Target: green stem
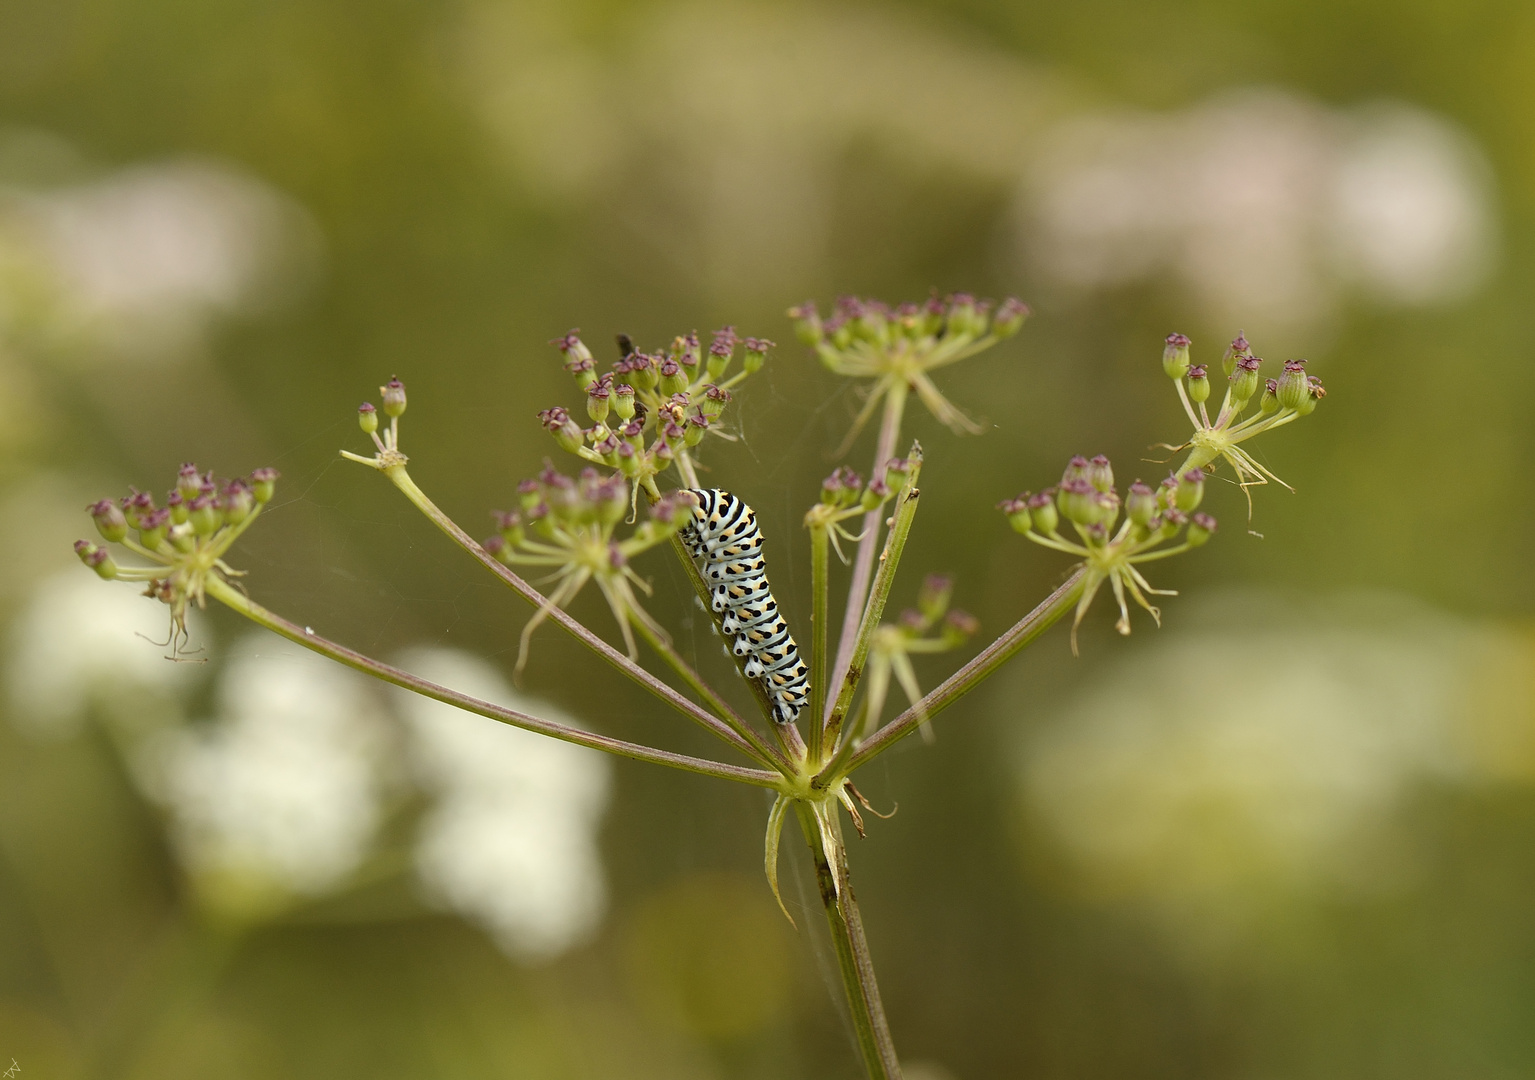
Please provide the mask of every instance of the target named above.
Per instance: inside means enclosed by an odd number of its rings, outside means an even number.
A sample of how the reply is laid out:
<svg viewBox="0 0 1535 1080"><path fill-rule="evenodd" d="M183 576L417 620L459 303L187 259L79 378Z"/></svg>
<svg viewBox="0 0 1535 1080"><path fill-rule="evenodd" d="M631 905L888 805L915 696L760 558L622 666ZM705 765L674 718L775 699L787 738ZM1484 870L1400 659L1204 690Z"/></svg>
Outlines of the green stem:
<svg viewBox="0 0 1535 1080"><path fill-rule="evenodd" d="M809 758L813 768L819 769L822 763L825 708L829 605L829 526L820 525L810 528L812 583L812 633L810 675L810 719Z"/></svg>
<svg viewBox="0 0 1535 1080"><path fill-rule="evenodd" d="M335 643L269 611L226 582L210 576L205 587L207 594L249 619L302 646L363 673L421 695L520 728L612 754L715 777L778 790L782 779L778 774L693 757L636 744L571 727L487 702L429 681Z"/></svg>
<svg viewBox="0 0 1535 1080"><path fill-rule="evenodd" d="M795 808L815 866L818 889L824 907L859 1051L870 1080L901 1080L902 1073L885 1016L860 915L851 884L835 798L814 804L796 800Z"/></svg>
<svg viewBox="0 0 1535 1080"><path fill-rule="evenodd" d="M1078 568L1067 580L1033 610L952 676L864 742L842 762L835 763L815 778L814 787L821 789L827 788L915 730L919 725L956 701L997 670L1000 666L1071 610L1081 596L1086 576L1086 568Z"/></svg>
<svg viewBox="0 0 1535 1080"><path fill-rule="evenodd" d="M713 690L681 656L645 622L630 613L630 623L647 642L674 670L748 745L753 755L770 762L786 776L793 772L781 751L762 740L761 736Z"/></svg>
<svg viewBox="0 0 1535 1080"><path fill-rule="evenodd" d="M407 498L447 535L535 608L548 611L548 617L627 676L639 683L669 705L731 745L764 764L779 764L771 757L761 757L746 739L727 724L685 697L604 641L557 606L549 605L546 599L522 578L488 553L430 500L412 480L403 464L394 464L381 469Z"/></svg>
<svg viewBox="0 0 1535 1080"><path fill-rule="evenodd" d="M914 443L910 453L911 469L905 484L897 497L879 567L857 630L848 666L842 679L826 725L828 737L834 744L844 722L864 670L872 637L879 624L917 508L920 492L917 484L922 466L922 453L919 445Z"/></svg>
<svg viewBox="0 0 1535 1080"><path fill-rule="evenodd" d="M839 686L843 684L850 665L870 579L883 509L877 508L864 515L862 536L855 559L831 683ZM883 475L886 464L894 454L908 396L908 388L905 382L898 381L888 390L870 480ZM830 715L815 718L818 722L830 724Z"/></svg>

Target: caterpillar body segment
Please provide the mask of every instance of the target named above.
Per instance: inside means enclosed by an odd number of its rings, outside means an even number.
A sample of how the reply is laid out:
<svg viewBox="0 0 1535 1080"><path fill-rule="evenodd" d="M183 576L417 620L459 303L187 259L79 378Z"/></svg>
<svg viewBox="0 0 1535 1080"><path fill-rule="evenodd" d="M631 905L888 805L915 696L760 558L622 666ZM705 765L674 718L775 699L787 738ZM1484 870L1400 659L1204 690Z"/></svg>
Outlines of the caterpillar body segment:
<svg viewBox="0 0 1535 1080"><path fill-rule="evenodd" d="M692 520L679 534L694 558L700 561L703 578L712 585L711 605L721 632L732 641L732 654L745 659L744 674L762 685L773 706L774 719L779 723L792 723L808 702L808 669L779 610L766 577L762 549L764 541L751 508L734 495L719 489L688 489L697 501Z"/></svg>

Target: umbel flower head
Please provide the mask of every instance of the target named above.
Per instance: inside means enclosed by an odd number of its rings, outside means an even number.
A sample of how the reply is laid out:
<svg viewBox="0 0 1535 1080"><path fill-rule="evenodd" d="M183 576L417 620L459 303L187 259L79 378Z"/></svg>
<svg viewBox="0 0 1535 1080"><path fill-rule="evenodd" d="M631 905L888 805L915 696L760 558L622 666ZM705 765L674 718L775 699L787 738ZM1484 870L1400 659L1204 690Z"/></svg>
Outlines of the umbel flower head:
<svg viewBox="0 0 1535 1080"><path fill-rule="evenodd" d="M1285 425L1312 412L1327 393L1319 379L1306 374L1306 359L1285 361L1278 377L1264 379L1261 373L1262 359L1253 355L1248 341L1240 332L1224 353L1222 368L1227 380L1227 389L1213 420L1206 404L1211 395L1211 382L1207 366L1191 364L1189 338L1176 332L1166 339L1163 355L1163 371L1172 379L1194 431L1186 442L1169 450L1190 450L1178 472L1194 469L1212 469L1220 458L1230 463L1248 499L1251 518L1250 487L1274 481L1289 487L1239 445L1259 434ZM1255 403L1257 408L1244 419L1243 414Z"/></svg>
<svg viewBox="0 0 1535 1080"><path fill-rule="evenodd" d="M1115 627L1124 635L1131 631L1126 592L1160 624L1160 611L1147 600L1147 594L1176 595L1173 591L1154 589L1137 568L1142 564L1175 555L1203 545L1218 528L1214 518L1196 511L1203 498L1205 474L1197 467L1168 478L1155 490L1138 480L1127 489L1123 500L1114 486L1114 473L1109 459L1101 455L1090 459L1080 456L1071 459L1058 486L1038 493L1025 492L999 505L1014 529L1040 545L1082 557L1085 578L1072 629L1072 650L1077 651L1077 629L1102 584L1111 584L1121 615ZM1062 522L1070 526L1078 540L1061 535Z"/></svg>
<svg viewBox="0 0 1535 1080"><path fill-rule="evenodd" d="M640 352L626 335L619 338L620 357L609 371L599 373L593 355L575 330L551 342L565 355L565 366L585 397L585 415L592 423L586 428L564 407L554 406L539 413L539 419L562 448L592 464L615 469L632 484L631 505L642 487L654 497L660 494L654 478L676 462L687 486L698 487L693 467L697 449L707 434L728 438L719 422L736 386L762 368L773 342L755 338L739 339L731 326L716 331L705 354L695 332L675 337L668 351L651 354ZM741 369L730 374L739 352Z"/></svg>
<svg viewBox="0 0 1535 1080"><path fill-rule="evenodd" d="M860 729L866 733L876 730L885 702L892 674L922 718L920 730L925 740L932 741L932 733L921 705L922 694L911 659L911 655L947 652L963 645L979 628L979 622L967 612L949 607L953 589L953 579L946 574L930 574L925 578L918 595L916 608L903 610L896 622L881 624L875 631L870 644L870 658L866 676L867 688Z"/></svg>
<svg viewBox="0 0 1535 1080"><path fill-rule="evenodd" d="M163 506L157 506L151 493L134 490L119 500L103 499L87 508L103 541L122 546L151 562L148 566L118 566L107 548L83 538L74 545L78 557L102 578L147 582L146 595L158 598L170 607L171 630L167 643L178 657L187 640L186 617L191 604L203 607L209 577L226 580L243 574L229 567L223 557L274 496L278 471L270 468L257 469L246 478L219 480L190 463L183 464Z"/></svg>
<svg viewBox="0 0 1535 1080"><path fill-rule="evenodd" d="M910 470L910 464L906 459L890 458L882 474L866 484L854 469L843 466L836 469L823 481L820 499L805 515L804 523L807 528L824 528L833 546L844 563L848 560L841 549L840 538L856 543L862 539L862 534L851 534L842 524L846 520L866 514L887 502L895 489L900 488Z"/></svg>
<svg viewBox="0 0 1535 1080"><path fill-rule="evenodd" d="M623 476L587 468L575 479L561 473L548 464L538 477L519 483L517 510L496 512L498 532L482 544L486 551L507 565L551 567L556 586L523 631L516 671L520 674L526 663L532 633L555 607L564 607L590 581L595 581L618 622L631 659L638 657L632 626L637 625L660 640L669 640L666 632L639 604L634 588L650 595L651 587L628 565L634 556L669 539L691 518L695 498L687 492L671 492L650 506L651 517L622 539L614 538L617 525L625 519L630 507L629 484Z"/></svg>
<svg viewBox="0 0 1535 1080"><path fill-rule="evenodd" d="M982 429L942 395L930 376L930 372L974 355L1019 332L1030 310L1014 297L993 308L993 303L961 293L940 300L936 295L923 304L905 303L893 308L877 300L842 297L824 321L812 301L788 310L800 339L814 349L824 365L835 374L873 380L867 399L837 457L844 453L882 400L914 390L933 415L956 432L975 434Z"/></svg>

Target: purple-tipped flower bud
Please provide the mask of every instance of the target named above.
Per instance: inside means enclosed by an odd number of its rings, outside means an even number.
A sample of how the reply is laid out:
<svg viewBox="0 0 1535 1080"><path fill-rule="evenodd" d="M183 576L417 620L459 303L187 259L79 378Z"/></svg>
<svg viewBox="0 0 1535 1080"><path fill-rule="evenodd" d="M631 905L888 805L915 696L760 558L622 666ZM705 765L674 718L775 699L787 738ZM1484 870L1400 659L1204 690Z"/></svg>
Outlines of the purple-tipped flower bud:
<svg viewBox="0 0 1535 1080"><path fill-rule="evenodd" d="M201 493L202 477L196 465L189 462L182 465L179 471L176 486L176 490L184 500L189 500Z"/></svg>
<svg viewBox="0 0 1535 1080"><path fill-rule="evenodd" d="M1077 455L1070 459L1061 479L1062 484L1078 480L1084 480L1088 478L1089 461L1085 456Z"/></svg>
<svg viewBox="0 0 1535 1080"><path fill-rule="evenodd" d="M1031 531L1032 522L1028 504L1030 493L1026 492L1016 498L1003 500L998 504L998 508L1005 514L1011 527L1017 532L1026 535Z"/></svg>
<svg viewBox="0 0 1535 1080"><path fill-rule="evenodd" d="M405 385L396 377L392 377L390 381L380 388L383 413L392 418L397 418L405 412L407 404Z"/></svg>
<svg viewBox="0 0 1535 1080"><path fill-rule="evenodd" d="M1215 533L1218 526L1215 518L1205 513L1195 513L1190 521L1188 528L1186 539L1190 548L1198 547L1207 542L1211 535Z"/></svg>
<svg viewBox="0 0 1535 1080"><path fill-rule="evenodd" d="M685 429L673 421L667 421L662 428L661 435L664 445L670 451L675 452L678 445L684 444L686 433Z"/></svg>
<svg viewBox="0 0 1535 1080"><path fill-rule="evenodd" d="M1239 359L1251 355L1251 347L1244 334L1240 333L1230 344L1224 354L1222 362L1224 372L1228 377L1232 375Z"/></svg>
<svg viewBox="0 0 1535 1080"><path fill-rule="evenodd" d="M485 552L504 564L509 562L512 551L511 547L501 535L493 534L481 542L481 547Z"/></svg>
<svg viewBox="0 0 1535 1080"><path fill-rule="evenodd" d="M611 402L611 394L609 388L599 379L587 387L587 394L586 407L589 417L595 422L600 424L605 421L609 413Z"/></svg>
<svg viewBox="0 0 1535 1080"><path fill-rule="evenodd" d="M948 298L947 322L945 333L949 335L978 335L984 332L984 319L973 296L965 293L956 293Z"/></svg>
<svg viewBox="0 0 1535 1080"><path fill-rule="evenodd" d="M705 388L704 393L699 403L699 407L704 416L712 421L719 417L730 400L732 396L729 391L711 384Z"/></svg>
<svg viewBox="0 0 1535 1080"><path fill-rule="evenodd" d="M1279 405L1287 409L1297 410L1310 398L1310 390L1305 371L1306 360L1286 360L1283 372L1277 382L1276 392Z"/></svg>
<svg viewBox="0 0 1535 1080"><path fill-rule="evenodd" d="M1181 378L1188 372L1190 365L1190 338L1180 333L1172 333L1165 340L1163 359L1164 372L1170 378L1176 380Z"/></svg>
<svg viewBox="0 0 1535 1080"><path fill-rule="evenodd" d="M698 504L696 496L686 491L674 491L666 494L651 507L652 519L672 530L679 529L691 523L694 511Z"/></svg>
<svg viewBox="0 0 1535 1080"><path fill-rule="evenodd" d="M1231 391L1233 399L1238 402L1246 402L1256 393L1261 383L1259 372L1262 359L1245 355L1234 358L1230 372Z"/></svg>
<svg viewBox="0 0 1535 1080"><path fill-rule="evenodd" d="M371 434L377 430L379 422L375 406L370 402L363 402L358 409L358 420L360 428L364 433Z"/></svg>
<svg viewBox="0 0 1535 1080"><path fill-rule="evenodd" d="M613 411L619 420L627 422L634 417L636 405L634 388L627 384L619 383L612 388L612 403Z"/></svg>
<svg viewBox="0 0 1535 1080"><path fill-rule="evenodd" d="M637 352L630 355L628 359L630 381L638 391L645 392L655 388L658 381L657 361L647 354Z"/></svg>
<svg viewBox="0 0 1535 1080"><path fill-rule="evenodd" d="M79 540L73 547L83 563L94 571L104 580L114 579L117 575L117 568L112 560L108 551L87 540Z"/></svg>
<svg viewBox="0 0 1535 1080"><path fill-rule="evenodd" d="M139 515L137 527L140 544L150 550L157 550L167 536L171 516L169 510L161 508L149 511Z"/></svg>
<svg viewBox="0 0 1535 1080"><path fill-rule="evenodd" d="M1050 489L1029 497L1028 504L1031 520L1034 529L1044 535L1051 535L1056 533L1059 523L1057 509Z"/></svg>
<svg viewBox="0 0 1535 1080"><path fill-rule="evenodd" d="M992 319L992 332L1000 339L1006 339L1017 334L1031 312L1027 304L1014 297L1008 297L1002 302Z"/></svg>
<svg viewBox="0 0 1535 1080"><path fill-rule="evenodd" d="M906 458L891 458L885 463L884 480L892 491L898 491L905 485L911 472L911 461Z"/></svg>
<svg viewBox="0 0 1535 1080"><path fill-rule="evenodd" d="M167 506L173 523L178 525L184 523L187 519L187 500L183 498L179 490L172 490L167 499Z"/></svg>
<svg viewBox="0 0 1535 1080"><path fill-rule="evenodd" d="M795 334L802 343L811 347L819 345L824 337L824 328L816 306L811 300L803 304L789 309L786 314L794 321Z"/></svg>
<svg viewBox="0 0 1535 1080"><path fill-rule="evenodd" d="M980 628L979 620L969 613L955 608L945 616L942 627L942 638L952 647L959 645L974 635Z"/></svg>
<svg viewBox="0 0 1535 1080"><path fill-rule="evenodd" d="M581 428L569 415L563 407L556 406L539 412L538 418L543 425L555 438L560 447L568 452L577 453L584 444L584 435Z"/></svg>
<svg viewBox="0 0 1535 1080"><path fill-rule="evenodd" d="M188 503L189 519L195 534L202 536L210 535L222 525L222 515L217 507L215 499L205 495L200 495Z"/></svg>
<svg viewBox="0 0 1535 1080"><path fill-rule="evenodd" d="M685 335L680 335L673 340L672 355L691 374L696 371L701 355L701 349L699 339L696 331L692 331Z"/></svg>
<svg viewBox="0 0 1535 1080"><path fill-rule="evenodd" d="M690 448L695 447L701 443L710 425L709 419L699 409L695 409L688 417L684 425L685 437L685 445Z"/></svg>
<svg viewBox="0 0 1535 1080"><path fill-rule="evenodd" d="M1090 460L1085 474L1090 483L1100 492L1107 492L1112 491L1114 484L1113 470L1109 459L1103 455L1097 455Z"/></svg>
<svg viewBox="0 0 1535 1080"><path fill-rule="evenodd" d="M1133 524L1144 530L1159 509L1156 494L1149 486L1138 480L1129 487L1125 503L1126 514Z"/></svg>
<svg viewBox="0 0 1535 1080"><path fill-rule="evenodd" d="M747 338L744 343L745 349L745 355L743 363L745 373L750 376L760 370L764 364L769 350L774 347L774 343L768 339L758 338Z"/></svg>
<svg viewBox="0 0 1535 1080"><path fill-rule="evenodd" d="M1188 513L1197 508L1202 500L1205 476L1201 469L1196 468L1187 471L1178 478L1174 492L1174 504L1181 512Z"/></svg>
<svg viewBox="0 0 1535 1080"><path fill-rule="evenodd" d="M1320 380L1313 376L1308 376L1307 380L1308 390L1308 397L1297 410L1300 416L1308 415L1313 411L1320 400L1326 396L1326 391Z"/></svg>
<svg viewBox="0 0 1535 1080"><path fill-rule="evenodd" d="M1210 397L1210 385L1205 365L1192 365L1187 371L1187 386L1189 398L1195 403L1202 403Z"/></svg>
<svg viewBox="0 0 1535 1080"><path fill-rule="evenodd" d="M1097 520L1100 514L1098 503L1099 493L1087 479L1080 477L1063 481L1059 487L1056 500L1060 515L1077 525L1085 526Z"/></svg>
<svg viewBox="0 0 1535 1080"><path fill-rule="evenodd" d="M926 576L919 590L917 604L920 611L925 620L930 623L937 620L948 608L953 593L953 577L947 574L935 573Z"/></svg>
<svg viewBox="0 0 1535 1080"><path fill-rule="evenodd" d="M1260 400L1260 414L1270 414L1278 410L1279 406L1277 395L1278 380L1271 378L1266 380L1264 393Z"/></svg>
<svg viewBox="0 0 1535 1080"><path fill-rule="evenodd" d="M129 524L121 508L111 499L102 499L87 508L93 519L98 531L104 539L110 542L119 542L127 535Z"/></svg>
<svg viewBox="0 0 1535 1080"><path fill-rule="evenodd" d="M573 330L565 336L551 340L550 344L559 348L565 358L565 368L572 374L580 388L584 391L597 377L591 352L580 339L578 330Z"/></svg>
<svg viewBox="0 0 1535 1080"><path fill-rule="evenodd" d="M890 496L890 489L884 481L876 478L869 483L862 493L860 504L865 511L872 511L884 503Z"/></svg>
<svg viewBox="0 0 1535 1080"><path fill-rule="evenodd" d="M493 514L500 537L508 544L514 546L521 544L525 537L525 529L523 522L522 515L515 511L511 512L498 511Z"/></svg>
<svg viewBox="0 0 1535 1080"><path fill-rule="evenodd" d="M661 393L669 396L683 392L687 388L688 380L681 367L676 361L669 357L661 361L659 368L659 385Z"/></svg>
<svg viewBox="0 0 1535 1080"><path fill-rule="evenodd" d="M240 480L231 480L226 486L220 500L220 506L225 522L232 525L239 525L247 519L255 508L254 496L248 487Z"/></svg>
<svg viewBox="0 0 1535 1080"><path fill-rule="evenodd" d="M264 467L253 471L250 477L250 486L257 503L264 505L270 501L275 493L275 483L280 477L280 473L273 467Z"/></svg>
<svg viewBox="0 0 1535 1080"><path fill-rule="evenodd" d="M1175 507L1170 507L1161 514L1162 523L1160 533L1162 539L1169 539L1176 535L1187 521L1187 515Z"/></svg>
<svg viewBox="0 0 1535 1080"><path fill-rule="evenodd" d="M147 492L134 491L131 495L125 497L120 501L126 521L130 527L138 528L141 516L155 510L152 496Z"/></svg>

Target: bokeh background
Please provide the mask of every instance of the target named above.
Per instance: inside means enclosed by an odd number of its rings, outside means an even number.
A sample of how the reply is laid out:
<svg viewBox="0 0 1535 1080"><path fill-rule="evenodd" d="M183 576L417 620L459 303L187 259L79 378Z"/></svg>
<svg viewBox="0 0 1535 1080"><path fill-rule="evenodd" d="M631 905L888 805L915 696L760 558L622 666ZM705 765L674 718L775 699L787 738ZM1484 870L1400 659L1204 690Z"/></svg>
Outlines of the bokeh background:
<svg viewBox="0 0 1535 1080"><path fill-rule="evenodd" d="M1258 491L1251 536L1240 492L1216 483L1207 501L1226 527L1198 556L1160 564L1165 624L1120 640L1100 606L1073 660L1061 628L860 780L872 801L900 808L852 856L893 1029L912 1078L1505 1078L1535 1070L1535 683L1530 308L1535 252L1535 8L1508 0L829 4L659 2L2 0L0 22L0 613L6 624L0 728L0 1065L28 1077L836 1078L857 1076L798 843L784 845L789 928L760 876L764 795L548 743L370 686L215 611L193 625L202 664L164 660L164 608L84 571L69 552L96 497L167 486L183 459L232 476L269 464L285 474L273 510L236 552L253 595L304 625L457 686L606 731L698 752L709 745L554 630L539 633L523 687L509 685L524 609L340 448L360 449L353 408L392 373L410 385L407 443L417 479L474 532L555 449L532 414L578 398L546 340L579 325L602 357L617 331L650 346L727 323L781 345L737 403L740 441L710 452L711 476L759 509L777 591L806 638L806 545L798 523L860 401L794 343L784 308L808 297L1018 293L1036 312L1020 336L940 380L989 430L960 439L914 409L929 464L899 603L928 569L957 574L957 601L997 633L1059 581L1064 563L1007 531L995 501L1050 482L1071 453L1109 453L1127 481L1188 434L1158 362L1162 337L1179 329L1209 361L1239 329L1270 359L1306 356L1331 393L1314 416L1256 443L1259 458L1298 490ZM729 675L663 550L639 567L657 585L653 610L709 672ZM592 595L574 608L605 634L609 618Z"/></svg>

